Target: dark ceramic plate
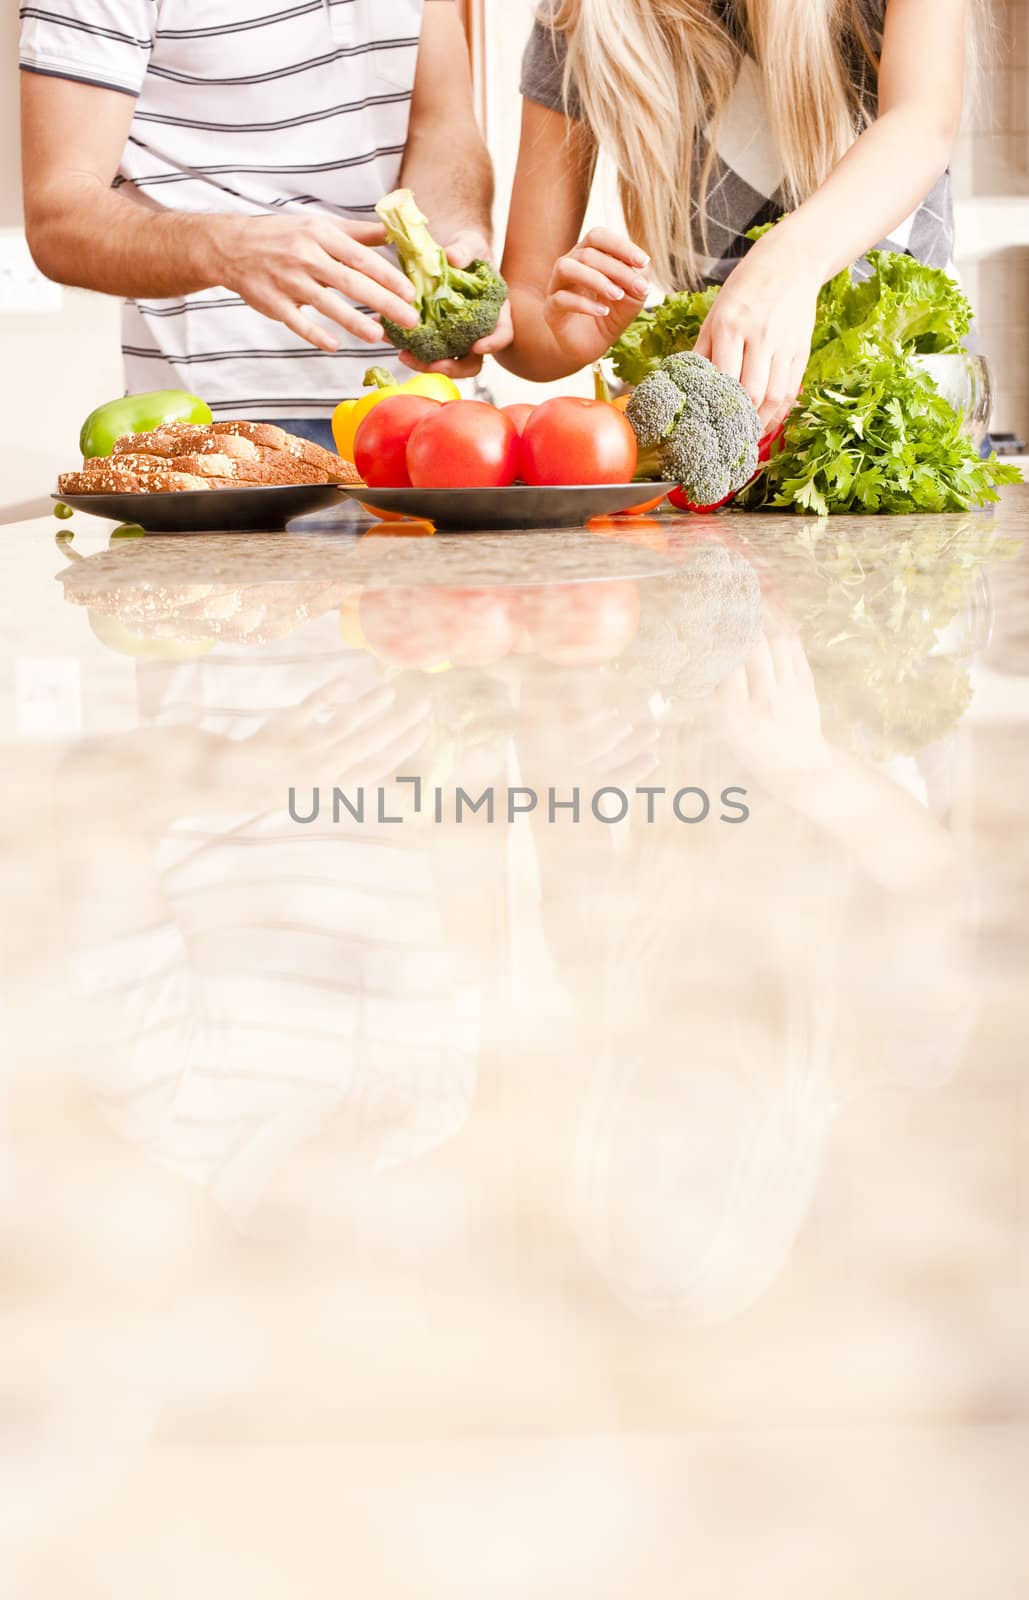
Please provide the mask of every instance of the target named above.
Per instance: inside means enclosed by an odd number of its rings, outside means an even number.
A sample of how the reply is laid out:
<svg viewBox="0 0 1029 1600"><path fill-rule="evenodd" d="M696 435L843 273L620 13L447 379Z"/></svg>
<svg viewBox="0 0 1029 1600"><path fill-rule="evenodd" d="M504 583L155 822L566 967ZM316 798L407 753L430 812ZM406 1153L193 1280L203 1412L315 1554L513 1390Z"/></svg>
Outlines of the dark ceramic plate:
<svg viewBox="0 0 1029 1600"><path fill-rule="evenodd" d="M659 500L677 487L675 483L633 483L629 484L564 487L538 487L519 485L500 488L424 489L384 489L346 488L342 491L357 500L370 512L378 511L433 522L439 530L450 531L532 530L546 528L581 527L593 517L611 515Z"/></svg>
<svg viewBox="0 0 1029 1600"><path fill-rule="evenodd" d="M281 532L290 521L323 507L341 504L341 490L335 485L258 486L204 491L179 491L147 494L126 492L83 495L52 495L54 499L91 515L140 526L153 533L252 531Z"/></svg>

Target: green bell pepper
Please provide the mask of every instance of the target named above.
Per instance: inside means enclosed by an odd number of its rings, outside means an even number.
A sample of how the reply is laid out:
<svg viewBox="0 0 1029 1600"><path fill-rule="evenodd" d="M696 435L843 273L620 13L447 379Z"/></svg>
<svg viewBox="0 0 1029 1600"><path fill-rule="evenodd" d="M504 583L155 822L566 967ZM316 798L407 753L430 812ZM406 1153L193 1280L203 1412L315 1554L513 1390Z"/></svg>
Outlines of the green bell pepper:
<svg viewBox="0 0 1029 1600"><path fill-rule="evenodd" d="M212 414L207 404L197 396L184 391L166 390L126 396L96 408L84 421L80 434L80 449L84 458L110 456L116 441L123 435L146 432L170 422L209 424L212 420Z"/></svg>

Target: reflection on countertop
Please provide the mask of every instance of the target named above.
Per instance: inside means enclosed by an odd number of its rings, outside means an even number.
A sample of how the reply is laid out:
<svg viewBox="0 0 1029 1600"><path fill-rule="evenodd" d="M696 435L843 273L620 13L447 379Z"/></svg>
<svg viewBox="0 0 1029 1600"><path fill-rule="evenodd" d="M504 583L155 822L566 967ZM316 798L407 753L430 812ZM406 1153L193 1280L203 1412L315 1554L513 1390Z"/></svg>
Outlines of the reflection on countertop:
<svg viewBox="0 0 1029 1600"><path fill-rule="evenodd" d="M0 1262L5 1340L0 1556L20 1597L221 1594L618 1597L651 1590L794 1599L1021 1593L1026 1574L1017 1483L1029 1467L1025 1043L1029 946L1029 490L1010 490L995 516L805 520L772 516L648 517L553 533L441 536L402 523L343 530L311 518L289 534L125 538L87 517L3 531L1 984L9 1049L0 1132Z"/></svg>

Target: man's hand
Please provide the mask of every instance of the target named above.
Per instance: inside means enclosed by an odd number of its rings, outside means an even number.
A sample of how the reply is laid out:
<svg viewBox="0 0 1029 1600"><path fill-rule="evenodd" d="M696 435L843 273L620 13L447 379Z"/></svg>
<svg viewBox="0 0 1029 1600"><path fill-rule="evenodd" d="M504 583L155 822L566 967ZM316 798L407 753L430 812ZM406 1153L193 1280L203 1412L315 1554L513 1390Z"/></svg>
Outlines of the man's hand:
<svg viewBox="0 0 1029 1600"><path fill-rule="evenodd" d="M26 235L38 267L54 280L128 298L167 299L225 286L265 315L281 321L314 346L332 353L340 342L302 308L313 308L370 345L385 339L375 313L414 327L413 287L392 262L373 247L384 243L384 231L378 223L352 222L324 214L260 216L175 212L111 187L131 128L134 101L123 93L27 72L22 76L22 132Z"/></svg>
<svg viewBox="0 0 1029 1600"><path fill-rule="evenodd" d="M305 313L305 308L315 309L369 345L385 339L382 324L359 307L384 315L402 326L415 327L419 318L413 308L415 290L404 274L372 246L384 244L385 234L381 224L346 221L326 214L306 217L220 217L211 219L218 280L262 314L279 321L309 343L330 353L339 349L339 339Z"/></svg>
<svg viewBox="0 0 1029 1600"><path fill-rule="evenodd" d="M513 342L514 332L510 304L505 302L496 327L492 333L475 344L468 356L460 360L446 360L427 366L421 363L408 352L401 353L400 361L415 370L444 373L454 379L474 378L480 372L484 357L506 348ZM492 247L480 232L468 229L458 233L445 246L450 265L463 269L476 260L485 260L494 263Z"/></svg>

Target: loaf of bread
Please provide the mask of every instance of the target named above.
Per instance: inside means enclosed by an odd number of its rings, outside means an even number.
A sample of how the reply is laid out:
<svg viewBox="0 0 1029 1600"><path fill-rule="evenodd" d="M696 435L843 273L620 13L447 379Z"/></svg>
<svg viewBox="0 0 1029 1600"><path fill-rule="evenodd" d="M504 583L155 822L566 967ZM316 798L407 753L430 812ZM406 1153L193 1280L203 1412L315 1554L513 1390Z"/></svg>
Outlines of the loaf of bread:
<svg viewBox="0 0 1029 1600"><path fill-rule="evenodd" d="M310 441L292 435L276 425L239 420L209 424L170 423L146 433L125 435L116 442L111 457L86 459L80 471L60 475L57 493L76 495L95 493L136 492L152 493L216 488L328 484L360 484L361 480L353 464Z"/></svg>

